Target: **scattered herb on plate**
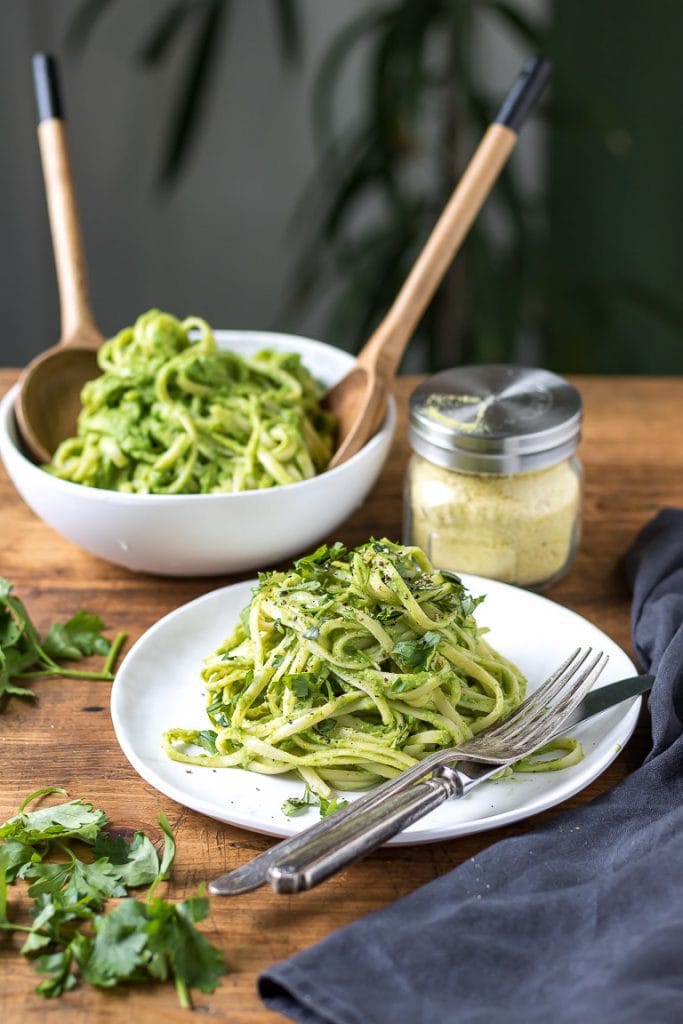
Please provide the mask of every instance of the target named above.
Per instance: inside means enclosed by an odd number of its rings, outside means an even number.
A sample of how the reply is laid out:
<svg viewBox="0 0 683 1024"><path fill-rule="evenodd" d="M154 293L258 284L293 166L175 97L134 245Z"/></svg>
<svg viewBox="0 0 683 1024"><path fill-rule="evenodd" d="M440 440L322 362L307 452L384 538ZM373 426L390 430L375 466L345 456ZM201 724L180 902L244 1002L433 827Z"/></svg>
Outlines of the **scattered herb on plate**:
<svg viewBox="0 0 683 1024"><path fill-rule="evenodd" d="M35 801L57 793L66 796L64 789L44 788L29 795L21 804L16 815L0 826L0 930L26 934L21 953L35 962L36 969L43 977L35 991L46 997L57 997L83 981L96 987L110 988L125 982L157 982L173 979L181 1007L192 1010L190 991L213 992L226 968L222 955L194 926L208 915L208 901L200 888L198 895L173 904L156 895L157 886L169 877L175 854L175 843L169 823L162 813L158 822L165 836L161 858L148 836L139 830L130 841L108 834L106 814L81 798L32 810L26 809ZM33 901L31 925L8 920L8 889L18 878L29 883L28 894ZM128 889L149 886L144 901L128 895ZM112 909L104 909L109 899L120 900Z"/></svg>
<svg viewBox="0 0 683 1024"><path fill-rule="evenodd" d="M347 806L348 802L344 799L336 796L326 799L316 794L306 785L302 797L290 797L282 803L282 811L288 818L303 814L312 806L319 806L321 818L326 817Z"/></svg>
<svg viewBox="0 0 683 1024"><path fill-rule="evenodd" d="M23 683L28 680L58 676L67 678L112 681L114 666L127 635L120 632L111 643L103 634L104 624L99 617L83 610L79 611L67 621L53 624L43 640L22 601L12 593L13 583L0 576L0 712L11 695L33 699L35 692ZM84 671L59 663L77 661L98 654L106 659L101 671Z"/></svg>

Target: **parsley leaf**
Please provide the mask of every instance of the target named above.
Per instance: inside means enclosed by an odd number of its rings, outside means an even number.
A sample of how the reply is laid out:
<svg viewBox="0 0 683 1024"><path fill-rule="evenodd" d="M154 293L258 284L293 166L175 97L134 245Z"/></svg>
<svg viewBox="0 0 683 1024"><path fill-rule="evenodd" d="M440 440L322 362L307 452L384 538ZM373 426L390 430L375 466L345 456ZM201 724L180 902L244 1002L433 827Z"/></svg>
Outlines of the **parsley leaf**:
<svg viewBox="0 0 683 1024"><path fill-rule="evenodd" d="M285 815L289 817L297 816L305 812L309 806L319 806L319 797L306 785L302 797L290 797L282 803L282 810Z"/></svg>
<svg viewBox="0 0 683 1024"><path fill-rule="evenodd" d="M95 986L112 987L122 980L130 980L134 978L138 969L145 966L144 950L147 943L146 927L147 917L144 903L129 897L112 910L94 920L94 941L82 969L84 979Z"/></svg>
<svg viewBox="0 0 683 1024"><path fill-rule="evenodd" d="M134 899L127 899L105 915L94 920L94 941L82 966L84 980L98 987L111 987L123 981L164 980L171 976L175 978L181 1006L190 1008L189 990L194 987L208 993L214 991L226 967L222 955L193 925L208 915L208 900L200 895L173 905L159 898L144 903Z"/></svg>
<svg viewBox="0 0 683 1024"><path fill-rule="evenodd" d="M157 852L149 837L141 832L137 832L129 844L121 837L112 838L102 831L96 839L93 850L96 856L106 857L112 865L117 866L120 879L128 888L152 884L159 873L159 860Z"/></svg>
<svg viewBox="0 0 683 1024"><path fill-rule="evenodd" d="M182 987L179 991L181 1005L189 1007L188 988L196 988L205 993L214 992L219 978L225 971L225 964L221 952L215 947L194 927L195 923L207 917L209 904L201 891L199 896L189 898L173 906L162 900L156 899L146 906L150 920L148 948L157 964L165 958L176 981L182 980Z"/></svg>
<svg viewBox="0 0 683 1024"><path fill-rule="evenodd" d="M325 817L346 806L349 802L337 796L327 799L316 794L306 785L302 797L291 797L282 803L282 812L289 817L297 816L305 812L309 806L318 806L320 810L320 817Z"/></svg>
<svg viewBox="0 0 683 1024"><path fill-rule="evenodd" d="M46 997L55 997L75 987L77 983L77 976L71 969L74 958L74 943L69 943L61 952L43 955L36 960L37 971L48 976L36 987L36 992Z"/></svg>
<svg viewBox="0 0 683 1024"><path fill-rule="evenodd" d="M284 682L298 698L303 699L308 697L316 687L316 676L312 673L301 673L297 674L289 674L284 676Z"/></svg>
<svg viewBox="0 0 683 1024"><path fill-rule="evenodd" d="M403 671L423 671L429 669L442 636L436 631L427 631L424 635L413 640L398 641L391 652L392 657Z"/></svg>
<svg viewBox="0 0 683 1024"><path fill-rule="evenodd" d="M87 843L92 843L107 820L103 812L84 800L75 800L30 812L24 811L24 807L30 802L38 797L61 791L51 788L31 794L23 803L17 815L0 826L0 839L11 839L31 846L61 838L79 839Z"/></svg>
<svg viewBox="0 0 683 1024"><path fill-rule="evenodd" d="M126 896L126 889L122 884L120 870L103 858L91 863L84 862L73 856L67 863L42 863L31 867L24 877L35 880L28 890L28 895L33 898L46 894L54 897L59 896L66 903L77 903L82 900L86 900L91 907L100 908L107 898Z"/></svg>
<svg viewBox="0 0 683 1024"><path fill-rule="evenodd" d="M346 554L346 547L340 542L336 542L330 546L326 544L321 545L314 552L294 561L294 567L296 571L303 575L312 568L316 567L334 560L338 560Z"/></svg>
<svg viewBox="0 0 683 1024"><path fill-rule="evenodd" d="M217 751L216 744L217 733L213 730L200 730L195 735L193 741L196 745L204 749L210 754L216 755Z"/></svg>
<svg viewBox="0 0 683 1024"><path fill-rule="evenodd" d="M321 797L320 800L320 817L326 817L342 809L348 805L348 801L337 796L335 796L328 800Z"/></svg>
<svg viewBox="0 0 683 1024"><path fill-rule="evenodd" d="M24 877L26 869L32 864L40 861L40 856L31 845L15 840L10 840L0 845L0 854L3 858L7 881L11 883L18 876Z"/></svg>
<svg viewBox="0 0 683 1024"><path fill-rule="evenodd" d="M43 643L43 649L51 658L66 660L79 660L86 656L97 654L105 656L109 653L111 644L102 634L104 624L98 616L81 610L65 623L53 623Z"/></svg>
<svg viewBox="0 0 683 1024"><path fill-rule="evenodd" d="M43 642L22 601L12 593L13 584L8 580L0 576L0 711L9 696L35 698L33 689L21 684L22 680L53 676L109 681L113 680L112 667L126 637L121 632L111 644L102 634L103 624L100 618L85 611L80 611L65 623L54 623ZM106 660L101 672L78 671L60 666L59 661L79 660L94 654L105 656Z"/></svg>

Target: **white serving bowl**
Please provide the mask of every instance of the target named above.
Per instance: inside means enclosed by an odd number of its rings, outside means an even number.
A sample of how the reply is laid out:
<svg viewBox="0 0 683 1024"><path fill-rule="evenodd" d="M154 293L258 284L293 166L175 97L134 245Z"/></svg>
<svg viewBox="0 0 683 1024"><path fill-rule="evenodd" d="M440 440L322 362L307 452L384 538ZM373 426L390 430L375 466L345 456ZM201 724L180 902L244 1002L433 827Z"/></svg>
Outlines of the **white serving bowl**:
<svg viewBox="0 0 683 1024"><path fill-rule="evenodd" d="M0 454L17 491L36 514L61 535L92 554L132 570L164 575L209 576L267 567L314 548L335 529L361 504L376 481L388 453L396 422L396 407L392 398L382 429L357 454L340 466L303 482L266 489L229 494L153 495L127 494L82 486L55 478L30 461L20 450L13 410L16 386L0 402ZM219 345L246 355L267 348L297 352L311 373L327 387L337 381L353 366L354 356L329 345L301 337L270 332L214 331Z"/></svg>

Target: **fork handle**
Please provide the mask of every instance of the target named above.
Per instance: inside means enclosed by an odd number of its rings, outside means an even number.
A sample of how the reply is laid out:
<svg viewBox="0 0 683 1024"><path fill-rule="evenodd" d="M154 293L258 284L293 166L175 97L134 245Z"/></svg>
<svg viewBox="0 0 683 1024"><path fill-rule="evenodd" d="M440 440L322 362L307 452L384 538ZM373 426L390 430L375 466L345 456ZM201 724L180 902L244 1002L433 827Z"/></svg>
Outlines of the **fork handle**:
<svg viewBox="0 0 683 1024"><path fill-rule="evenodd" d="M456 747L432 753L409 768L405 769L396 776L365 792L347 806L331 816L323 818L315 824L271 847L243 866L225 873L209 883L209 891L214 895L234 895L253 890L267 881L270 868L273 864L283 861L318 839L334 830L337 835L341 826L348 819L356 822L360 815L364 815L373 807L380 804L385 806L390 797L410 787L430 774L441 765L462 757L460 750Z"/></svg>
<svg viewBox="0 0 683 1024"><path fill-rule="evenodd" d="M335 830L310 841L289 856L283 858L269 868L268 877L272 888L279 893L294 893L312 888L349 864L371 852L392 837L452 797L462 797L477 784L499 771L501 767L500 763L493 765L467 765L467 773L460 767L445 765L435 770L432 777L396 794Z"/></svg>

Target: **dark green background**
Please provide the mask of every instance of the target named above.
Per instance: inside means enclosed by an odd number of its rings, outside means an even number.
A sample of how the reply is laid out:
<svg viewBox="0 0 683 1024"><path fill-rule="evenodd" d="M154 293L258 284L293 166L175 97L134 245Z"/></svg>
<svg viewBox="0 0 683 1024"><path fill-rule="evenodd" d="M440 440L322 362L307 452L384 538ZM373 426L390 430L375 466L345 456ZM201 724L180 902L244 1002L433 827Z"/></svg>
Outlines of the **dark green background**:
<svg viewBox="0 0 683 1024"><path fill-rule="evenodd" d="M550 263L556 282L556 301L548 305L547 335L549 356L569 369L608 372L682 373L683 367L683 308L681 284L683 273L683 67L681 60L683 5L677 0L602 0L598 3L555 1L552 39L559 59L558 74L566 79L571 68L571 86L561 80L557 88L577 88L593 118L595 127L551 132L549 151L548 238Z"/></svg>

